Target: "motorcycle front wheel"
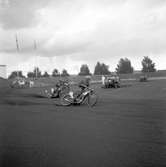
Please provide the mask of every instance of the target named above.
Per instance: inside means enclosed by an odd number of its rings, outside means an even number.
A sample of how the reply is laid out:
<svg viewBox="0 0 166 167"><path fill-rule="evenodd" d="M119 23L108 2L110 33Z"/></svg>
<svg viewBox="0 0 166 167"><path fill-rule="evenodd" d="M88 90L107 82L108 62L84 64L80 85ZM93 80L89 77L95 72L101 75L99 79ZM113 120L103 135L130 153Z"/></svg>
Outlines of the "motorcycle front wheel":
<svg viewBox="0 0 166 167"><path fill-rule="evenodd" d="M98 98L97 94L93 92L91 93L87 96L87 103L90 107L94 107L92 106L96 105Z"/></svg>
<svg viewBox="0 0 166 167"><path fill-rule="evenodd" d="M72 104L73 103L73 99L69 94L65 94L67 95L62 95L64 96L60 97L60 101L61 105L66 106L68 106Z"/></svg>

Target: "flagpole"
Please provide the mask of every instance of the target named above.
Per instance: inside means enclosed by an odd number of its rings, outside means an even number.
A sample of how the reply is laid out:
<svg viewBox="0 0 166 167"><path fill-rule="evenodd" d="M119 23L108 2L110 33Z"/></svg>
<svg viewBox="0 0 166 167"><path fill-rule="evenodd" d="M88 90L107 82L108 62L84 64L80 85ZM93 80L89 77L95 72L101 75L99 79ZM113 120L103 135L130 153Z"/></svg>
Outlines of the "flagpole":
<svg viewBox="0 0 166 167"><path fill-rule="evenodd" d="M35 67L36 65L35 70L35 75L37 79L37 55L36 51L37 49L36 40L34 40L34 45L35 57Z"/></svg>
<svg viewBox="0 0 166 167"><path fill-rule="evenodd" d="M19 55L19 49L20 51L19 46L17 35L17 34L15 36L16 44L17 56ZM17 76L19 79L19 64L18 64Z"/></svg>

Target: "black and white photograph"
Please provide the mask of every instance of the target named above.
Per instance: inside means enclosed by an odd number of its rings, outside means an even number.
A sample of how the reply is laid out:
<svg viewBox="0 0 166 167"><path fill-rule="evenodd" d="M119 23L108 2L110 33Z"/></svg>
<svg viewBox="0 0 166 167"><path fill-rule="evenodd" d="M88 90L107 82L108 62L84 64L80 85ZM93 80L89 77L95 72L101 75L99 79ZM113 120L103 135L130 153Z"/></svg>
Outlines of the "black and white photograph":
<svg viewBox="0 0 166 167"><path fill-rule="evenodd" d="M0 167L166 167L166 0L0 0Z"/></svg>

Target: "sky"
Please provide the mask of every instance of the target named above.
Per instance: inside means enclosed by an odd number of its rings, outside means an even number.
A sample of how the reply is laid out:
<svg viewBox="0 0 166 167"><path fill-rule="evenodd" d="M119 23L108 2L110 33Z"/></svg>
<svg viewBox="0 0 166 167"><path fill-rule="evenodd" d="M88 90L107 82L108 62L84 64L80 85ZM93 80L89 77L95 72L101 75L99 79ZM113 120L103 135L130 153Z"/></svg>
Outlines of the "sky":
<svg viewBox="0 0 166 167"><path fill-rule="evenodd" d="M38 66L43 72L47 70L50 74L55 67L60 71L63 69L67 69L70 74L78 74L81 65L86 63L89 67L92 74L97 61L109 65L110 71L114 71L120 59L126 57L131 60L132 65L136 71L141 69L141 61L145 55L146 56L150 57L156 65L156 69L166 69L166 0L69 0L0 0L0 64L4 64L7 65L7 71L9 75L11 71L21 69L25 74L29 71L33 71L34 66ZM19 50L17 49L16 40L16 36L17 38Z"/></svg>

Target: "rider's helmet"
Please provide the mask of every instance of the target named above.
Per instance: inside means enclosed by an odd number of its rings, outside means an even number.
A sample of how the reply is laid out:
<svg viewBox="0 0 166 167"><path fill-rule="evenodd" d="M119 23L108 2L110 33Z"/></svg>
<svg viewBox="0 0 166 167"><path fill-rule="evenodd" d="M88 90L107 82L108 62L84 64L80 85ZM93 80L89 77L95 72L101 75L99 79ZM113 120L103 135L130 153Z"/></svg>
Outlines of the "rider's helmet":
<svg viewBox="0 0 166 167"><path fill-rule="evenodd" d="M86 81L88 80L81 80L78 85L79 85L80 88L84 88L89 87L89 82Z"/></svg>
<svg viewBox="0 0 166 167"><path fill-rule="evenodd" d="M61 79L58 79L60 80L56 83L56 87L59 87L64 84L62 83L65 82Z"/></svg>

